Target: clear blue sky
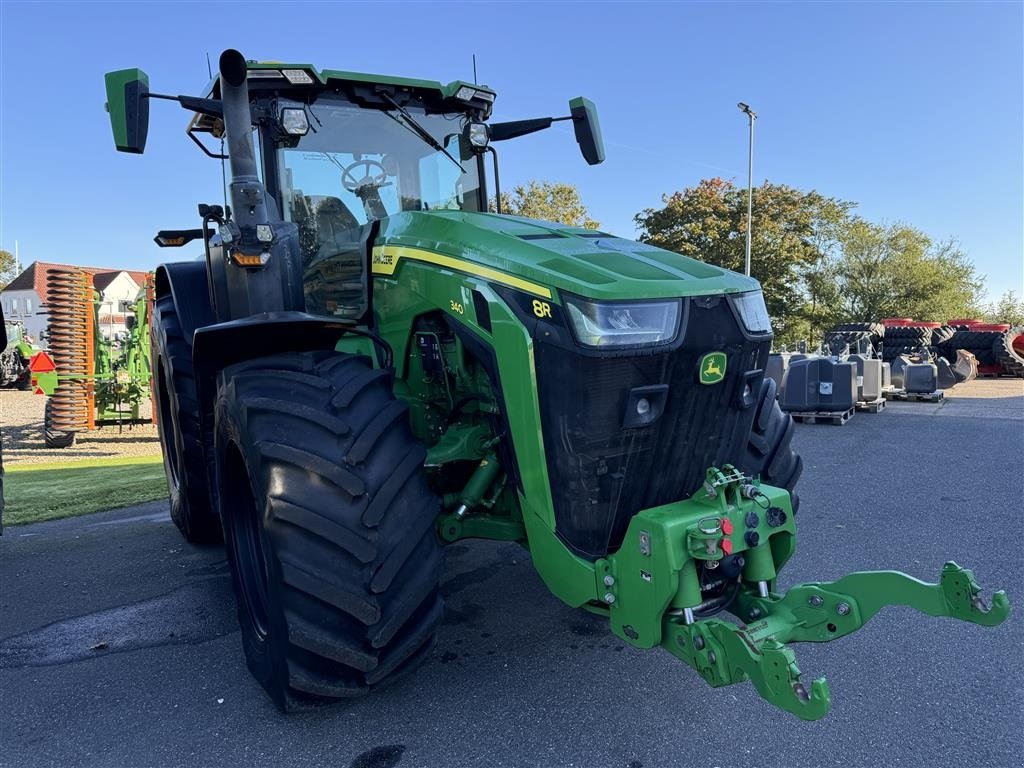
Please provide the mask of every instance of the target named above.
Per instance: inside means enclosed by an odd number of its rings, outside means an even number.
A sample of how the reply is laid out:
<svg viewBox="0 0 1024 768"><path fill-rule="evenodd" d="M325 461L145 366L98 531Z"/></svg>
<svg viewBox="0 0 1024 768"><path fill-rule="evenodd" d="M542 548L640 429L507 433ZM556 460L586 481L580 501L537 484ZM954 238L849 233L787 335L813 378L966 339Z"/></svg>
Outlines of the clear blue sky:
<svg viewBox="0 0 1024 768"><path fill-rule="evenodd" d="M171 103L153 103L148 151L141 157L114 153L104 106L103 71L134 66L148 70L154 91L197 94L207 81L206 52L215 63L220 49L237 46L249 58L309 62L325 67L447 80L471 77L471 53L477 53L480 80L498 89L496 116L503 120L562 113L569 98L585 94L599 105L609 159L593 169L582 162L569 130L553 130L501 145L504 186L535 177L574 183L604 229L632 237L634 213L659 203L660 196L716 174L746 184L746 122L734 104L745 100L758 111L754 176L858 202L860 214L874 220L905 220L938 239L956 236L988 280L990 296L1024 283L1024 98L1021 3L788 4L490 3L333 4L329 3L26 3L0 2L0 171L0 247L11 250L18 239L23 262L39 259L142 268L195 252L161 251L150 240L158 228L196 227L195 202L219 199L220 169L183 136L188 114Z"/></svg>

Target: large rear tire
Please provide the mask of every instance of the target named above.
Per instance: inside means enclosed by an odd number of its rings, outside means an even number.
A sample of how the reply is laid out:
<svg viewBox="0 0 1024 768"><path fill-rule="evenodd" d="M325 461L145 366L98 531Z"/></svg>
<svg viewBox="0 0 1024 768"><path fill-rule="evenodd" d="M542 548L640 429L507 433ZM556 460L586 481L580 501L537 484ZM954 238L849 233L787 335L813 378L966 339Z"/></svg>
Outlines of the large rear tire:
<svg viewBox="0 0 1024 768"><path fill-rule="evenodd" d="M230 367L221 375L216 406L216 471L219 499L247 666L278 707L285 711L363 694L410 671L428 656L444 610L438 585L443 561L435 527L440 502L427 486L422 467L427 452L411 435L405 403L394 400L389 372L373 368L366 357L331 352L279 354Z"/></svg>
<svg viewBox="0 0 1024 768"><path fill-rule="evenodd" d="M212 440L203 436L200 425L199 401L193 369L191 343L184 337L172 296L159 297L154 304L152 325L153 339L153 400L157 413L158 430L169 491L171 518L187 541L202 544L218 543L222 538L221 523L210 495L206 458L212 450Z"/></svg>
<svg viewBox="0 0 1024 768"><path fill-rule="evenodd" d="M794 430L794 422L790 415L782 411L776 399L776 385L773 379L765 379L762 385L760 398L748 441L746 453L740 468L752 475L759 475L766 484L787 489L791 494L793 513L797 513L799 498L794 489L802 473L803 465L802 458L793 450L791 442Z"/></svg>
<svg viewBox="0 0 1024 768"><path fill-rule="evenodd" d="M25 360L19 353L19 357L21 365L21 370L15 382L15 387L21 391L26 391L31 389L31 383L32 373L29 367L29 361Z"/></svg>
<svg viewBox="0 0 1024 768"><path fill-rule="evenodd" d="M1018 378L1024 378L1024 359L1013 346L1013 341L1018 334L1011 332L1006 332L994 343L994 352L1001 366L1006 374Z"/></svg>

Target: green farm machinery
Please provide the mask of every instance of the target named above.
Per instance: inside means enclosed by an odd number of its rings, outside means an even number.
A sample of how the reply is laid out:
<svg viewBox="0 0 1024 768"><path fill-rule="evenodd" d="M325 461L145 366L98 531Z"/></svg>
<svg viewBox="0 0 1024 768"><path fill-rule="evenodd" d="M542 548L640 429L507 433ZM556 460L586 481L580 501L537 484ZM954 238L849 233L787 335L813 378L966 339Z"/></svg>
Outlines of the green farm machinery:
<svg viewBox="0 0 1024 768"><path fill-rule="evenodd" d="M36 394L49 396L44 411L44 441L48 448L65 448L74 444L76 433L110 425L122 426L150 422L141 414L141 406L150 396L150 354L148 285L141 290L134 303L133 312L126 316L127 338L117 345L100 333L100 295L93 287L92 276L86 269L50 268L46 276L49 315L48 334L49 351L35 354L30 360L31 384Z"/></svg>
<svg viewBox="0 0 1024 768"><path fill-rule="evenodd" d="M199 228L159 232L158 245L203 241L207 259L167 263L156 269L152 318L154 394L174 522L190 542L225 539L247 667L278 706L287 710L360 695L400 677L428 657L443 611L440 589L443 545L471 537L522 543L547 587L563 602L607 618L610 631L633 647L666 649L715 687L749 680L767 701L806 720L824 716L832 701L824 678L803 683L790 643L830 641L854 632L887 604L989 626L1003 622L1010 608L1003 591L986 603L971 572L949 562L933 584L893 571L855 573L832 583L805 583L781 592L777 576L796 549L801 461L790 444L793 427L763 372L773 334L757 281L671 252L601 232L488 212L488 197L500 198L496 143L569 121L586 162L598 164L605 156L595 109L585 98L571 100L568 115L493 123L494 91L476 83L427 81L248 60L228 49L209 91L198 97L152 94L146 74L135 68L106 74L107 106L118 151L143 152L152 99L173 100L192 113L189 136L231 168L225 204L201 204Z"/></svg>
<svg viewBox="0 0 1024 768"><path fill-rule="evenodd" d="M19 322L10 322L4 321L4 330L6 341L4 347L0 352L0 388L15 388L21 390L28 390L31 385L31 374L29 368L29 364L32 357L38 350L25 332L24 325Z"/></svg>

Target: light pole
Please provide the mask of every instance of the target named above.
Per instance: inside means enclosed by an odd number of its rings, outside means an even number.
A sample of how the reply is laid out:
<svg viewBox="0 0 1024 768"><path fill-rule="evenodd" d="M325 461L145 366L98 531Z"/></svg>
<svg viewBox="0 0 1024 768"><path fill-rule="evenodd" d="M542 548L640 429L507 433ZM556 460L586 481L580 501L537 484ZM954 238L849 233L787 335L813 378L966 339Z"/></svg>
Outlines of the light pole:
<svg viewBox="0 0 1024 768"><path fill-rule="evenodd" d="M753 146L753 129L757 114L746 104L740 101L737 105L740 110L748 116L749 128L748 169L748 212L746 238L745 263L745 274L750 277L751 271L752 211L752 168Z"/></svg>

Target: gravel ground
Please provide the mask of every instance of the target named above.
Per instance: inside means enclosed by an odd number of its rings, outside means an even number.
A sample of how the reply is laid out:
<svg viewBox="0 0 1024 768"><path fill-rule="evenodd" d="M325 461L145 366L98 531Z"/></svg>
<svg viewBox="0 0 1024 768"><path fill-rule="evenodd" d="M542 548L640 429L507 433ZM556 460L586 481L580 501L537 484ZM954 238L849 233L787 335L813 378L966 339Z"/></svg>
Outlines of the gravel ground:
<svg viewBox="0 0 1024 768"><path fill-rule="evenodd" d="M17 390L0 389L0 430L3 442L3 458L5 466L85 459L154 455L161 453L155 424L127 426L120 430L117 426L109 426L93 431L79 433L73 446L65 449L49 449L45 447L43 435L43 413L47 397ZM148 418L150 409L148 401L143 406L141 415Z"/></svg>

